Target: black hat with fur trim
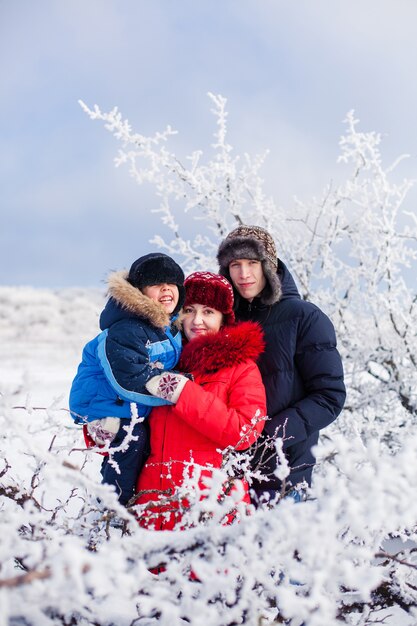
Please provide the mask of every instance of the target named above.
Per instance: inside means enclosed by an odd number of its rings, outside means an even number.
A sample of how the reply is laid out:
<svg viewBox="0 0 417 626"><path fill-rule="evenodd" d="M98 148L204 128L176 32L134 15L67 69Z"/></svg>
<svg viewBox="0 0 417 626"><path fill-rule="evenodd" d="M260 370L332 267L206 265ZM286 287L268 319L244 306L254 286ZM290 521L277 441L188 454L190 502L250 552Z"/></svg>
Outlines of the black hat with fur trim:
<svg viewBox="0 0 417 626"><path fill-rule="evenodd" d="M139 258L133 263L129 271L127 279L131 285L141 290L145 287L164 283L177 285L179 292L179 302L174 312L177 312L182 306L185 298L184 279L184 273L180 266L168 255L161 253L150 253Z"/></svg>
<svg viewBox="0 0 417 626"><path fill-rule="evenodd" d="M262 303L268 305L275 304L281 297L282 293L281 284L277 271L278 264L276 248L272 237L266 230L259 226L241 225L229 233L219 246L217 257L220 268L220 273L232 282L230 277L229 266L232 261L239 259L251 259L260 261L267 284L259 296Z"/></svg>

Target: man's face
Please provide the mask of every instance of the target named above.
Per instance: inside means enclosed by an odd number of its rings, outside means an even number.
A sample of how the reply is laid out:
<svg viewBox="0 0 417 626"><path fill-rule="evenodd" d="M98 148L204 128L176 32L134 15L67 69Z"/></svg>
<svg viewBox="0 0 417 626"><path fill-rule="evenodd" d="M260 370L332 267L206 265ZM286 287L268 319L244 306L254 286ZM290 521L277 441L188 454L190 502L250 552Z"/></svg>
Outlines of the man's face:
<svg viewBox="0 0 417 626"><path fill-rule="evenodd" d="M233 284L241 296L251 302L255 297L259 295L266 285L266 280L263 271L261 262L257 260L245 259L236 259L229 264L229 273Z"/></svg>

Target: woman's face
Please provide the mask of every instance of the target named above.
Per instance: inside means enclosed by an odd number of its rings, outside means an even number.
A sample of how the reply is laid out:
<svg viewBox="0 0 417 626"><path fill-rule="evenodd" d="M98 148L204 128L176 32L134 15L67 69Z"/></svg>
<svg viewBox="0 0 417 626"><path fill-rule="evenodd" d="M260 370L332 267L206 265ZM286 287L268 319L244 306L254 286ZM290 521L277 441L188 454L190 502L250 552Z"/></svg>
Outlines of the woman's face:
<svg viewBox="0 0 417 626"><path fill-rule="evenodd" d="M215 333L219 331L223 322L223 315L219 310L197 303L184 307L183 328L186 338L190 341L196 337L211 333Z"/></svg>

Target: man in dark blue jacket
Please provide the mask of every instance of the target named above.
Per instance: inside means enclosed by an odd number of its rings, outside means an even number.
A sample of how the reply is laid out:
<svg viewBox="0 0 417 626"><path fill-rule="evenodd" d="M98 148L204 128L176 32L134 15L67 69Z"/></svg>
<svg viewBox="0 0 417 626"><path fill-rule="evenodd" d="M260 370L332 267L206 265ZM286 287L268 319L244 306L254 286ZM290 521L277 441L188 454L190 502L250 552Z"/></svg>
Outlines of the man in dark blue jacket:
<svg viewBox="0 0 417 626"><path fill-rule="evenodd" d="M256 501L260 498L265 501L289 492L297 495L297 489L304 482L310 485L315 461L311 448L317 444L320 430L335 420L342 409L346 396L341 358L336 346L336 338L333 325L327 316L314 304L302 300L290 272L278 257L272 236L262 227L242 225L231 232L219 246L218 258L221 273L232 282L235 291L236 317L240 320L252 320L260 323L265 333L266 349L258 362L266 389L268 414L261 445L257 445L253 465L263 476L252 483ZM283 447L291 470L284 486L276 475L277 461L275 446L270 444L278 437L283 439Z"/></svg>

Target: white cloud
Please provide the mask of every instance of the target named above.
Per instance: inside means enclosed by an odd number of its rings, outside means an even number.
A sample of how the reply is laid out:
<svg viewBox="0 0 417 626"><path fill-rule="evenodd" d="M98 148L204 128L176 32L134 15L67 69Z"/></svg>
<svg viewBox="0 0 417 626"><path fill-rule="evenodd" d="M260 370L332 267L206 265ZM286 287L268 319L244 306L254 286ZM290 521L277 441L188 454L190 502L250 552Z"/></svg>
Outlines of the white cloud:
<svg viewBox="0 0 417 626"><path fill-rule="evenodd" d="M93 237L99 237L106 245L99 245L103 265L112 265L112 256L120 253L110 244L114 223L110 208L124 206L123 223L136 225L136 206L150 202L149 191L135 186L125 170L114 170L112 161L118 147L101 126L88 120L77 104L79 98L108 110L117 104L136 130L148 135L170 124L181 132L175 144L186 155L196 148L208 149L214 127L207 91L221 93L229 99L229 137L238 152L256 153L271 149L264 172L268 188L280 204L290 204L293 194L304 198L320 193L324 185L337 175L338 140L344 129L342 122L348 109L355 108L363 130L377 130L387 135L382 150L387 162L404 151L414 155L406 167L408 176L416 173L417 131L414 118L417 105L417 42L414 31L417 15L417 6L413 1L357 0L336 3L332 0L301 0L297 3L243 0L168 3L163 0L96 0L63 2L22 0L1 5L0 68L2 76L0 114L2 130L1 207L14 229L22 218L19 253L15 247L0 259L0 267L12 259L11 267L27 267L24 257L28 235L24 227L27 220L44 224L42 238L36 229L29 234L42 244L42 285L56 284L46 258L55 254L55 241L69 251L64 266L66 284L86 284L81 260L88 264L87 252L67 226L80 218ZM155 215L140 224L144 248L149 245L147 239L162 228ZM55 229L48 244L48 220L60 220L64 227ZM105 205L99 236L96 227ZM8 238L6 221L2 236ZM39 281L38 274L33 274L34 285Z"/></svg>

